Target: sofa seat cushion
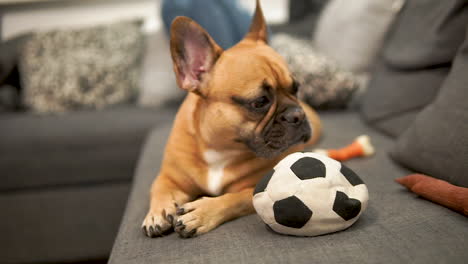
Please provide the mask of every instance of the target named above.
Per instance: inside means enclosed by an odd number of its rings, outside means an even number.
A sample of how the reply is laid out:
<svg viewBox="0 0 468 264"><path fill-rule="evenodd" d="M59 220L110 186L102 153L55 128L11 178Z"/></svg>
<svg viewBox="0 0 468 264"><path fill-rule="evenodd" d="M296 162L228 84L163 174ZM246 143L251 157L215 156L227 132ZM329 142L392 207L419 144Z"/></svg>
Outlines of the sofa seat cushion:
<svg viewBox="0 0 468 264"><path fill-rule="evenodd" d="M0 218L0 231L2 235L0 242L0 257L1 263L74 263L86 260L103 259L108 257L118 230L120 220L123 214L131 183L116 182L118 183L97 184L90 186L70 186L66 188L52 188L41 190L28 190L14 192L0 193L0 209L4 217Z"/></svg>
<svg viewBox="0 0 468 264"><path fill-rule="evenodd" d="M349 143L352 139L361 134L369 134L378 152L372 157L352 160L345 164L355 171L367 184L370 197L368 208L354 225L345 231L317 237L291 237L269 232L258 215L251 215L231 221L202 236L190 239L180 239L176 233L165 237L150 239L141 233L141 224L147 212L149 203L149 187L159 169L164 144L169 132L170 124L156 128L148 138L137 168L132 190L116 241L113 248L109 263L113 264L122 263L304 263L464 263L468 257L466 246L468 242L468 227L465 217L446 208L420 198L394 182L395 178L405 175L409 172L398 166L388 157L387 152L393 144L393 140L368 128L361 121L356 113L321 113L324 127L324 135L319 147L339 147Z"/></svg>
<svg viewBox="0 0 468 264"><path fill-rule="evenodd" d="M29 113L10 113L0 115L0 168L1 174L0 191L13 191L26 188L47 187L63 185L101 183L107 181L130 181L141 145L150 128L171 120L175 112L174 108L144 109L128 105L99 111L80 111L62 115L56 115L40 116Z"/></svg>

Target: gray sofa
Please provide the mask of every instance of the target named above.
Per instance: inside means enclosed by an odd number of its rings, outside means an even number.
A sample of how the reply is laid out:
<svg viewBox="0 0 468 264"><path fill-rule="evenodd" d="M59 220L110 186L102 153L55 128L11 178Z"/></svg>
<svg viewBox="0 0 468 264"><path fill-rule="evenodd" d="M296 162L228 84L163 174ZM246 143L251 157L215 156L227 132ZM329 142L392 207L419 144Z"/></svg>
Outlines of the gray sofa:
<svg viewBox="0 0 468 264"><path fill-rule="evenodd" d="M0 263L36 263L92 260L97 259L107 259L122 216L130 187L135 166L144 138L152 127L156 128L169 122L174 114L175 108L145 109L130 105L126 105L99 111L80 111L58 116L40 116L24 112L0 113L0 173L2 177L0 184L0 232L3 236L0 240Z"/></svg>
<svg viewBox="0 0 468 264"><path fill-rule="evenodd" d="M127 206L109 262L110 264L149 263L325 263L466 263L468 256L468 226L466 217L451 210L418 197L393 181L395 178L407 175L409 171L394 163L389 157L387 153L394 143L393 139L365 125L357 113L348 111L341 112L324 112L320 113L324 126L324 135L319 147L337 147L349 143L355 136L363 134L369 135L377 150L375 157L356 159L345 163L360 175L368 186L370 198L369 206L357 222L347 230L332 234L315 237L295 237L279 235L268 230L258 215L252 215L231 221L204 235L191 239L180 239L176 233L165 237L150 239L142 234L140 226L148 208L149 187L159 168L165 142L171 127L170 120L154 129L147 139L139 160Z"/></svg>
<svg viewBox="0 0 468 264"><path fill-rule="evenodd" d="M170 104L156 108L139 108L134 101L101 110L84 110L55 115L40 115L24 110L21 101L20 71L18 65L21 47L29 34L0 42L0 211L3 217L0 218L0 263L44 263L96 261L107 262L125 206L139 153L144 139L151 128L170 121L176 109ZM155 69L158 63L159 45L148 45L145 51L145 63L142 67L142 80ZM145 41L152 44L159 36L150 34Z"/></svg>
<svg viewBox="0 0 468 264"><path fill-rule="evenodd" d="M132 104L122 105L99 111L90 110L73 112L62 115L39 116L23 110L19 99L20 89L10 89L20 87L20 78L17 63L20 47L28 35L0 43L0 85L8 85L8 95L3 93L7 89L0 89L0 211L3 215L0 219L0 263L48 263L86 261L105 262L109 256L125 207L139 154L145 137L153 129L166 131L177 109L173 102L156 109L143 109ZM144 70L150 72L161 60L158 56L159 46L155 45L155 49L149 46L146 56L151 59ZM305 22L302 27L293 25L284 30L289 31L299 28L305 28ZM161 144L166 140L162 137Z"/></svg>
<svg viewBox="0 0 468 264"><path fill-rule="evenodd" d="M270 232L257 214L243 217L224 224L207 234L191 239L180 239L177 234L151 239L143 235L140 226L148 208L149 186L158 172L163 153L163 148L171 126L170 122L153 130L147 139L141 154L124 216L112 252L109 264L132 263L329 263L468 263L468 224L466 216L419 197L394 181L413 172L396 163L389 155L402 164L413 169L467 188L468 128L468 96L466 71L468 67L468 7L463 0L432 1L422 0L412 0L407 2L386 37L385 44L380 51L368 90L363 97L360 111L320 112L324 127L323 137L318 147L331 148L343 146L360 134L369 135L377 151L373 157L350 160L345 164L355 171L368 186L370 199L368 208L354 225L344 231L316 237L293 237Z"/></svg>
<svg viewBox="0 0 468 264"><path fill-rule="evenodd" d="M27 113L4 113L0 114L0 202L1 220L0 263L67 262L106 258L114 243L109 263L365 263L467 263L468 225L464 216L419 197L394 182L395 178L407 175L410 171L405 169L389 158L388 154L397 141L386 128L398 128L398 116L386 125L386 118L365 115L368 123L374 123L384 134L366 125L356 111L320 112L324 125L324 135L318 147L338 147L348 143L357 135L368 134L378 150L374 157L349 161L347 165L358 173L367 184L370 192L370 203L368 209L356 223L347 230L333 234L309 238L283 236L268 231L257 215L251 215L224 224L206 235L185 240L174 234L162 238L150 239L142 234L140 226L148 206L149 186L157 173L176 108L141 109L127 105L96 112L82 111L63 116L38 117ZM375 90L369 97L364 111L389 117L406 112L399 109L393 112L376 111L374 107L387 106L371 98L382 98L383 94ZM311 21L303 24L296 21L294 25L277 28L289 32L310 35L307 26ZM321 3L321 0L294 0L303 12L300 2ZM300 14L314 21L314 15ZM452 64L447 62L440 66L449 68ZM390 77L385 82L391 84L394 79ZM426 106L417 104L418 111ZM409 110L417 109L410 104ZM378 81L375 86L383 87Z"/></svg>

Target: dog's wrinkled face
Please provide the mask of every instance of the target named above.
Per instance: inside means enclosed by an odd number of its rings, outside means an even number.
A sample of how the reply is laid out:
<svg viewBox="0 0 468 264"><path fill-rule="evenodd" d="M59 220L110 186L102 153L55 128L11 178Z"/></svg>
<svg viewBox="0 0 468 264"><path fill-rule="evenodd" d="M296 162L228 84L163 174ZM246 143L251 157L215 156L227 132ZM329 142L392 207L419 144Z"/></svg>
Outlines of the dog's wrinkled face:
<svg viewBox="0 0 468 264"><path fill-rule="evenodd" d="M303 110L300 106L296 96L298 84L291 75L283 58L267 45L266 37L267 30L261 9L257 0L257 8L250 31L244 39L235 46L230 49L223 51L199 25L187 18L177 18L173 24L171 31L171 50L178 83L181 88L196 93L201 96L200 119L200 136L213 145L219 147L232 147L236 145L241 145L248 148L261 157L271 158L280 154L291 146L308 140L311 135L311 128Z"/></svg>
<svg viewBox="0 0 468 264"><path fill-rule="evenodd" d="M230 135L234 140L245 144L260 157L272 157L278 155L294 144L307 141L310 137L310 127L304 112L298 103L296 96L298 84L291 75L283 59L268 46L263 44L241 43L221 55L209 81L209 89L207 93L208 102L206 110L207 112L206 127L213 127L219 122L226 126L220 135Z"/></svg>

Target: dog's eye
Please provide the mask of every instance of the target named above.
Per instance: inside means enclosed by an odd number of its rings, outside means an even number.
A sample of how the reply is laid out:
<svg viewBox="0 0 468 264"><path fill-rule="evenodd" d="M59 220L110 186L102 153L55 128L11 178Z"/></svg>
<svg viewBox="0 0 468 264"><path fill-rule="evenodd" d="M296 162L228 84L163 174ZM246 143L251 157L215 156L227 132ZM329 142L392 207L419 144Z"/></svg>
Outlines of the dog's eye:
<svg viewBox="0 0 468 264"><path fill-rule="evenodd" d="M262 96L254 100L251 104L252 107L256 109L260 109L264 107L270 103L270 101L267 96Z"/></svg>

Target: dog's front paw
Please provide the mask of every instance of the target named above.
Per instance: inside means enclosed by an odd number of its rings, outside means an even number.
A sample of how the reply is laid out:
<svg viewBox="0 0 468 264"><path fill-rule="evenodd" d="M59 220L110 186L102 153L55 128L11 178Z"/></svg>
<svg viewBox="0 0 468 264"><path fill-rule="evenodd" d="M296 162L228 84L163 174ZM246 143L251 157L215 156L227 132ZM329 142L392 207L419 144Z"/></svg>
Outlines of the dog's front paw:
<svg viewBox="0 0 468 264"><path fill-rule="evenodd" d="M142 230L145 235L152 238L162 236L170 232L173 225L175 212L176 210L176 205L172 205L167 207L163 209L150 210L144 220L142 226Z"/></svg>
<svg viewBox="0 0 468 264"><path fill-rule="evenodd" d="M197 236L207 232L217 227L222 221L222 216L220 211L216 205L216 198L209 198L205 197L200 199L183 205L177 208L176 215L176 219L174 227L174 230L178 233L181 238L189 238Z"/></svg>

